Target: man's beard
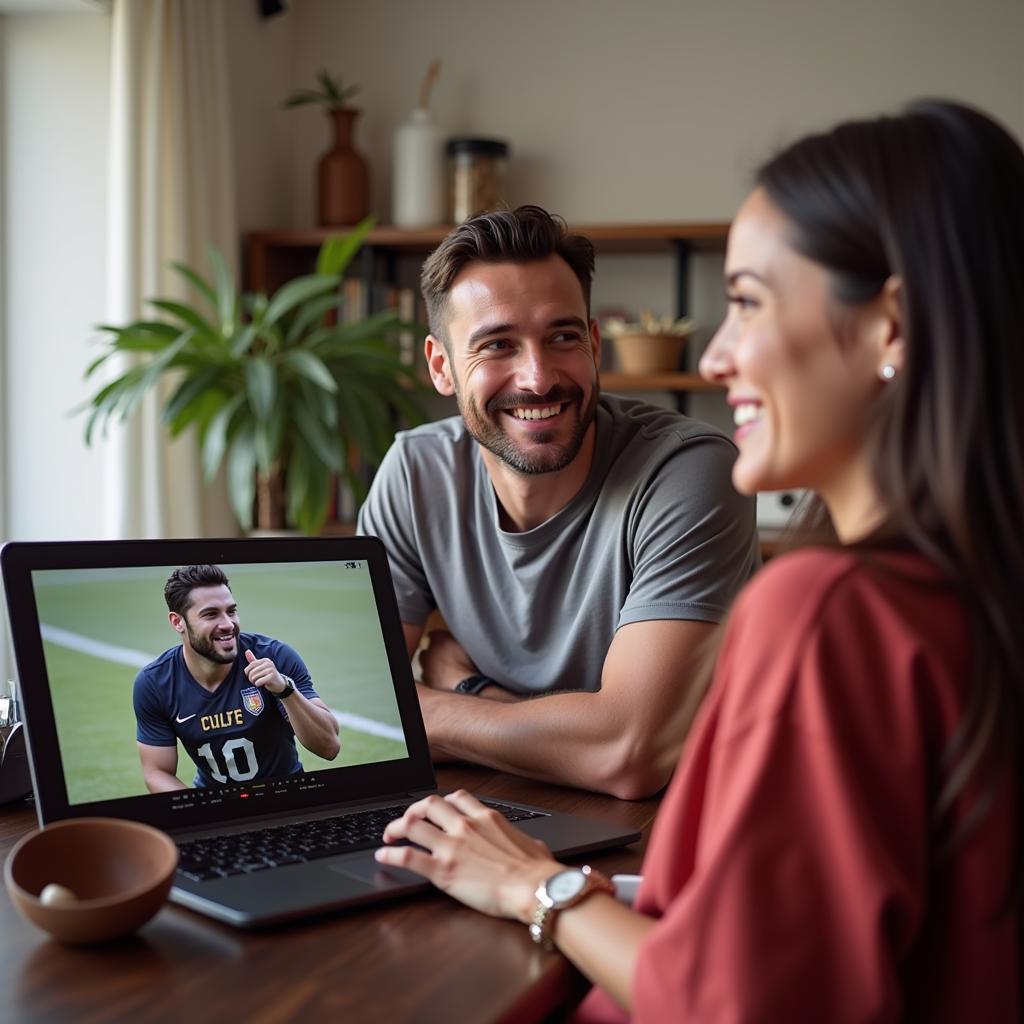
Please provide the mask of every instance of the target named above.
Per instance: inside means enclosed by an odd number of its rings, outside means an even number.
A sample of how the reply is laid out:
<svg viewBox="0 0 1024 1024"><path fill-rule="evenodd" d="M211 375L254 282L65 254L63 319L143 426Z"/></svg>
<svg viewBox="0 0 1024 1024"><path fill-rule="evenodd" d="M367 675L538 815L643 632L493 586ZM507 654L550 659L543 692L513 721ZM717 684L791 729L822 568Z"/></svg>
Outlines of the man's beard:
<svg viewBox="0 0 1024 1024"><path fill-rule="evenodd" d="M456 382L456 395L459 409L468 430L477 442L517 472L528 475L556 472L568 466L579 453L584 438L594 418L599 389L595 386L585 407L580 408L579 418L567 442L563 444L554 444L555 430L534 433L526 449L503 429L499 418L503 410L533 405L560 403L578 407L583 400L583 390L576 386L567 388L557 387L542 396L526 392L502 392L488 401L485 416L470 395L467 400Z"/></svg>
<svg viewBox="0 0 1024 1024"><path fill-rule="evenodd" d="M194 632L186 617L185 622L190 646L195 653L213 662L221 664L230 664L238 657L238 639L240 632L240 627L236 625L233 632L236 643L235 653L231 655L224 654L217 649L212 639L205 638Z"/></svg>

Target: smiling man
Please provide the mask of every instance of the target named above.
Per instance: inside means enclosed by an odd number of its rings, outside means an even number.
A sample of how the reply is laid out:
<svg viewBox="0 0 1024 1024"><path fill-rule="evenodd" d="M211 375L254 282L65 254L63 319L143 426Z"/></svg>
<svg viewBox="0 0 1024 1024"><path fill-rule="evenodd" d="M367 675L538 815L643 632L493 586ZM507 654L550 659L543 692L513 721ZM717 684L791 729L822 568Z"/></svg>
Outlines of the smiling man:
<svg viewBox="0 0 1024 1024"><path fill-rule="evenodd" d="M340 749L338 723L314 689L307 669L300 656L288 645L257 633L241 633L237 606L224 571L214 564L176 568L166 582L164 593L171 626L182 640L139 671L133 692L139 754L146 787L153 793L188 788L176 777L179 739L197 768L193 786L202 787L291 775L302 771L295 744L296 737L310 751L332 761Z"/></svg>
<svg viewBox="0 0 1024 1024"><path fill-rule="evenodd" d="M758 563L753 502L736 494L729 477L736 450L721 432L675 412L599 393L599 328L589 312L594 246L537 206L477 215L453 231L425 263L421 280L431 328L424 350L434 387L443 395L456 395L461 415L398 434L360 511L359 531L381 537L388 550L410 657L419 645L429 613L438 608L451 632L433 631L421 656L420 701L434 758L467 760L541 779L638 799L664 787L676 762L696 702L687 698L696 651Z"/></svg>

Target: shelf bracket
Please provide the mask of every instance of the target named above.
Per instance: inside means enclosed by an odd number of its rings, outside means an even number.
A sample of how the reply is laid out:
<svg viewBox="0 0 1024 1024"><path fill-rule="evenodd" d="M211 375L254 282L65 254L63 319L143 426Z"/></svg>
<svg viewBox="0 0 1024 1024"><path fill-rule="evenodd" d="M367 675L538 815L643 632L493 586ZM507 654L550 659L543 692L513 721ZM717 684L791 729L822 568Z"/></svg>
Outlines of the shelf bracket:
<svg viewBox="0 0 1024 1024"><path fill-rule="evenodd" d="M689 242L683 239L677 238L672 239L675 269L675 313L677 318L687 317L690 307L690 266L691 246ZM686 414L689 407L688 394L676 390L674 397L676 407L679 412Z"/></svg>

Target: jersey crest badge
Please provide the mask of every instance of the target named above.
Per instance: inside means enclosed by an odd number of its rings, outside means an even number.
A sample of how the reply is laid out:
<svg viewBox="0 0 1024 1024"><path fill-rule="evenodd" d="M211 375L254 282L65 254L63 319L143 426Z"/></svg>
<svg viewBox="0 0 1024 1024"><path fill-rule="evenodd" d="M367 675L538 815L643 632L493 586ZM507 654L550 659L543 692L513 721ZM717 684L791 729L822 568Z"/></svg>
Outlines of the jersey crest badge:
<svg viewBox="0 0 1024 1024"><path fill-rule="evenodd" d="M254 716L259 716L265 707L262 693L260 689L255 687L251 687L240 690L240 696L242 697L245 710Z"/></svg>

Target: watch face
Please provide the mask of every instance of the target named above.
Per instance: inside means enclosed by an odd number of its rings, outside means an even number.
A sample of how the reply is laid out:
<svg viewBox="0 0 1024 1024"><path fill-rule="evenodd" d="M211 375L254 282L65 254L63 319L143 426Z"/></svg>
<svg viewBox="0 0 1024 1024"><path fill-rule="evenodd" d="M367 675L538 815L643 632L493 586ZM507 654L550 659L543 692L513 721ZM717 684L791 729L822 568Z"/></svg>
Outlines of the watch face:
<svg viewBox="0 0 1024 1024"><path fill-rule="evenodd" d="M546 887L549 897L557 904L571 899L582 891L586 883L586 875L579 869L568 869L557 874L549 880Z"/></svg>

